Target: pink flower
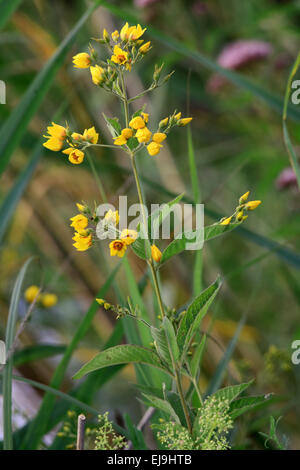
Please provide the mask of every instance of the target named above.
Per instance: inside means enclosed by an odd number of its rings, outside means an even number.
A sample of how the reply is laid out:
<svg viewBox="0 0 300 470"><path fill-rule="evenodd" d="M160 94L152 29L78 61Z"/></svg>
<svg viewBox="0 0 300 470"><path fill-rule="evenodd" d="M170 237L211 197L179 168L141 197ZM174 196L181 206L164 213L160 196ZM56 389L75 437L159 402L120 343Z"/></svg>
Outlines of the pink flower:
<svg viewBox="0 0 300 470"><path fill-rule="evenodd" d="M258 40L238 40L225 46L217 58L217 63L222 67L228 69L237 69L250 62L262 60L271 54L272 48L270 44L266 42ZM215 92L225 83L225 79L218 74L214 74L210 79L207 86L210 92Z"/></svg>
<svg viewBox="0 0 300 470"><path fill-rule="evenodd" d="M294 170L290 167L286 167L280 174L276 180L276 185L279 190L281 190L291 186L297 186L297 179Z"/></svg>

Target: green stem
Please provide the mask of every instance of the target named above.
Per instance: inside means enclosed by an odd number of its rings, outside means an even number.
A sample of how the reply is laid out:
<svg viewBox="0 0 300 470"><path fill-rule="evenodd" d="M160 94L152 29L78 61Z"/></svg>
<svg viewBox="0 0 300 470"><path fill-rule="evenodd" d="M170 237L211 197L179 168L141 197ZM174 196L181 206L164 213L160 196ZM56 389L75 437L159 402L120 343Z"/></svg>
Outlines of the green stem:
<svg viewBox="0 0 300 470"><path fill-rule="evenodd" d="M176 385L180 398L184 413L188 429L190 434L192 434L192 427L188 409L186 404L182 388L180 374L176 366L175 369L175 377Z"/></svg>

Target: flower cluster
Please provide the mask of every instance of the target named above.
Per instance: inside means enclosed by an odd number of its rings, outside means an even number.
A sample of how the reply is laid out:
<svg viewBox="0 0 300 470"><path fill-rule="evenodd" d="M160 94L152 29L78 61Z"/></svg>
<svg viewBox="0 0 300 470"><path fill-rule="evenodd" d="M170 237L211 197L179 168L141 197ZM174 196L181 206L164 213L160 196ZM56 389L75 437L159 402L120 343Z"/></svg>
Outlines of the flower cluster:
<svg viewBox="0 0 300 470"><path fill-rule="evenodd" d="M46 292L40 294L40 289L37 285L32 285L25 290L24 296L26 301L30 304L34 302L36 299L36 302L40 303L44 308L50 308L56 305L57 301L57 297L55 294Z"/></svg>
<svg viewBox="0 0 300 470"><path fill-rule="evenodd" d="M247 191L246 193L242 195L239 199L239 203L235 210L235 211L232 216L222 218L219 223L221 224L219 225L228 225L233 222L233 223L237 223L242 222L248 218L248 215L245 215L245 211L250 211L254 210L261 204L260 200L249 201L247 202L250 192L251 191Z"/></svg>
<svg viewBox="0 0 300 470"><path fill-rule="evenodd" d="M89 146L97 144L98 142L99 135L96 131L94 126L84 130L83 134L75 132L70 132L68 127L64 127L53 122L52 121L52 126L48 126L47 131L49 135L43 136L48 140L42 145L52 151L61 151L65 144L68 146L61 152L67 155L70 162L74 164L79 164L83 162L84 158L84 149Z"/></svg>

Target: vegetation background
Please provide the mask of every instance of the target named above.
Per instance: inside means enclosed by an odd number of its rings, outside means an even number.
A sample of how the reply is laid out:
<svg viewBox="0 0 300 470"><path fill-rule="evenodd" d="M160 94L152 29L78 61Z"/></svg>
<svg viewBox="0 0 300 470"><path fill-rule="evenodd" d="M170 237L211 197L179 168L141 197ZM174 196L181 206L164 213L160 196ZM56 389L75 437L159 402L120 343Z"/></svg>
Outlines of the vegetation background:
<svg viewBox="0 0 300 470"><path fill-rule="evenodd" d="M203 362L201 387L205 389L236 330L241 318L246 314L246 321L224 378L224 385L256 378L252 389L258 393L274 393L276 397L270 406L241 418L234 438L235 448L263 448L264 439L257 433L268 429L270 414L281 419L278 430L280 436L287 435L289 448L296 449L300 446L299 368L291 365L291 343L300 337L299 311L300 297L300 199L293 175L281 172L290 166L282 135L282 102L289 73L299 49L300 2L296 0L209 0L145 0L104 2L86 18L87 6L94 3L81 0L13 0L0 2L0 79L6 83L7 103L0 106L0 167L1 175L0 198L0 337L4 338L12 288L21 266L32 254L40 260L31 264L24 285L38 284L58 296L58 304L50 309L36 308L20 339L19 351L25 346L32 356L16 359L14 373L47 385L92 301L118 263L102 245L83 254L76 252L72 245L69 218L76 213L75 201L100 201L98 190L87 162L77 167L41 146L41 137L51 119L64 124L66 120L78 131L95 125L103 142L110 142L102 112L109 116L118 115L118 104L112 96L94 86L88 73L73 68L71 59L78 51L86 51L90 37L99 37L104 27L112 33L128 19L131 23L141 22L149 26L146 35L154 47L143 62L129 76L129 90L134 95L151 82L154 65L164 63L165 72L176 71L169 83L141 101L157 122L176 108L193 117L191 129L173 133L157 158L143 156L140 166L148 202L161 203L182 192L191 200L196 196L205 205L207 222L230 213L240 195L250 189L252 199L261 199L263 203L240 229L205 245L195 270L195 253L189 252L175 259L162 270L163 296L166 303L177 308L187 303L193 294L210 284L220 272L226 280L204 324L211 336ZM105 383L91 388L86 401L102 412L108 410L117 422L122 423L122 414L127 413L137 423L144 409L137 399L134 367L112 369ZM103 347L113 331L116 319L99 307L89 329L76 348L59 387L65 393L74 388L73 373ZM127 194L131 203L136 201L136 193L126 160L116 150L93 150L95 164L110 201L117 204L119 195ZM13 388L14 428L19 428L33 418L45 392L15 380ZM300 108L291 106L289 127L296 150L300 142ZM135 284L122 265L116 275L117 287L124 294ZM143 281L144 264L130 253L129 260L136 282ZM197 169L197 186L192 188L189 161L192 137ZM73 44L68 43L68 34L79 20L83 19ZM144 297L147 308L152 311L153 303L150 286L146 284ZM227 79L215 70L218 62L230 71ZM111 302L116 301L116 290L111 286L105 295ZM26 302L22 298L19 314L26 314ZM44 344L55 346L47 350L31 348ZM28 92L38 73L41 80ZM46 66L58 47L60 52L51 63ZM228 45L227 56L220 55Z"/></svg>

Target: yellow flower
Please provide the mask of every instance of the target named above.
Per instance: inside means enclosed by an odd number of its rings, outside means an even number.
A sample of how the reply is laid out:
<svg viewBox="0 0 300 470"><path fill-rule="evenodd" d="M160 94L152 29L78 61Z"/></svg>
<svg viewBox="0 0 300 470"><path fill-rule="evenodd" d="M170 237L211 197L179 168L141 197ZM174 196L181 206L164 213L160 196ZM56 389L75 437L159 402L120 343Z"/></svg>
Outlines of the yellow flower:
<svg viewBox="0 0 300 470"><path fill-rule="evenodd" d="M116 63L122 65L127 63L128 61L128 54L127 52L122 50L118 45L114 46L114 51L113 49L114 54L111 56L111 60Z"/></svg>
<svg viewBox="0 0 300 470"><path fill-rule="evenodd" d="M82 204L78 203L76 203L76 205L78 209L80 212L84 212L86 210L86 206Z"/></svg>
<svg viewBox="0 0 300 470"><path fill-rule="evenodd" d="M151 247L151 253L152 257L156 262L160 262L162 255L162 253L157 246L153 244Z"/></svg>
<svg viewBox="0 0 300 470"><path fill-rule="evenodd" d="M161 127L163 127L167 126L169 119L169 117L168 117L164 118L164 119L160 121L159 125L159 129Z"/></svg>
<svg viewBox="0 0 300 470"><path fill-rule="evenodd" d="M132 129L128 128L124 128L121 133L121 135L115 138L114 139L114 144L117 145L124 145L128 142L126 141L133 136L133 132Z"/></svg>
<svg viewBox="0 0 300 470"><path fill-rule="evenodd" d="M85 229L88 225L88 218L81 214L78 214L69 219L73 222L70 225L72 228L73 226L76 231L81 231ZM75 235L76 237L76 234Z"/></svg>
<svg viewBox="0 0 300 470"><path fill-rule="evenodd" d="M246 193L242 195L239 199L239 203L240 205L245 203L248 199L250 192L251 191L247 191Z"/></svg>
<svg viewBox="0 0 300 470"><path fill-rule="evenodd" d="M157 155L162 147L162 145L158 143L154 142L151 142L147 147L147 148L149 155L153 156Z"/></svg>
<svg viewBox="0 0 300 470"><path fill-rule="evenodd" d="M119 37L119 33L118 30L115 30L111 35L113 40L116 42L117 41Z"/></svg>
<svg viewBox="0 0 300 470"><path fill-rule="evenodd" d="M149 40L148 42L142 45L139 49L139 51L143 54L147 53L149 51L151 44L151 43Z"/></svg>
<svg viewBox="0 0 300 470"><path fill-rule="evenodd" d="M191 117L187 118L183 118L179 120L178 125L180 126L184 126L188 124L193 118Z"/></svg>
<svg viewBox="0 0 300 470"><path fill-rule="evenodd" d="M98 65L94 65L96 66L91 66L90 69L91 74L93 83L97 85L99 85L104 79L103 75L104 69Z"/></svg>
<svg viewBox="0 0 300 470"><path fill-rule="evenodd" d="M178 120L181 118L181 114L183 113L180 112L175 115L175 119Z"/></svg>
<svg viewBox="0 0 300 470"><path fill-rule="evenodd" d="M115 138L114 139L114 145L118 145L121 146L126 144L127 143L127 139L122 135L119 136Z"/></svg>
<svg viewBox="0 0 300 470"><path fill-rule="evenodd" d="M135 40L141 37L144 33L146 29L147 28L143 29L142 28L139 23L137 26L133 26L129 27L128 22L122 27L122 28L120 32L120 37L122 41L126 39L133 40Z"/></svg>
<svg viewBox="0 0 300 470"><path fill-rule="evenodd" d="M250 210L255 210L261 203L260 199L255 201L250 201L245 205L245 209Z"/></svg>
<svg viewBox="0 0 300 470"><path fill-rule="evenodd" d="M135 116L129 123L130 127L137 130L137 129L141 129L145 127L145 123L144 119L140 116Z"/></svg>
<svg viewBox="0 0 300 470"><path fill-rule="evenodd" d="M135 136L137 139L139 143L145 143L149 141L151 137L152 134L150 130L146 127L145 127L141 129L138 129Z"/></svg>
<svg viewBox="0 0 300 470"><path fill-rule="evenodd" d="M121 133L121 135L125 137L127 140L133 136L133 132L132 129L128 128L124 128Z"/></svg>
<svg viewBox="0 0 300 470"><path fill-rule="evenodd" d="M129 245L133 243L136 239L138 235L136 231L135 230L127 229L123 229L121 233L120 238L125 241L126 245Z"/></svg>
<svg viewBox="0 0 300 470"><path fill-rule="evenodd" d="M73 245L77 250L78 251L85 251L89 249L92 245L92 236L91 234L84 236L80 234L77 233L73 238L74 240L76 236L76 240L74 244Z"/></svg>
<svg viewBox="0 0 300 470"><path fill-rule="evenodd" d="M103 39L108 42L109 42L110 37L109 34L105 28L104 27L103 34Z"/></svg>
<svg viewBox="0 0 300 470"><path fill-rule="evenodd" d="M220 225L229 225L232 219L232 216L231 216L227 218L226 218L220 222Z"/></svg>
<svg viewBox="0 0 300 470"><path fill-rule="evenodd" d="M149 118L149 114L144 112L141 112L141 114L146 124L147 123L148 123Z"/></svg>
<svg viewBox="0 0 300 470"><path fill-rule="evenodd" d="M88 53L79 53L73 57L73 63L76 68L86 68L90 67L91 62L91 58Z"/></svg>
<svg viewBox="0 0 300 470"><path fill-rule="evenodd" d="M33 285L29 287L25 290L24 296L26 300L28 303L32 303L36 298L40 289L38 286L34 285Z"/></svg>
<svg viewBox="0 0 300 470"><path fill-rule="evenodd" d="M48 126L47 129L48 134L52 137L54 137L61 140L64 140L66 136L66 128L53 122L52 121L52 126Z"/></svg>
<svg viewBox="0 0 300 470"><path fill-rule="evenodd" d="M154 134L153 135L152 140L157 143L159 144L165 140L167 136L166 135L165 133L156 133Z"/></svg>
<svg viewBox="0 0 300 470"><path fill-rule="evenodd" d="M84 158L84 152L81 151L81 150L70 147L64 150L63 153L68 155L70 163L77 164L83 163L82 162Z"/></svg>
<svg viewBox="0 0 300 470"><path fill-rule="evenodd" d="M126 242L123 240L113 240L109 245L110 251L110 255L113 256L123 257L126 251L127 247Z"/></svg>
<svg viewBox="0 0 300 470"><path fill-rule="evenodd" d="M94 126L90 128L85 130L83 134L83 138L87 141L93 144L97 144L99 136L99 135L96 131Z"/></svg>
<svg viewBox="0 0 300 470"><path fill-rule="evenodd" d="M46 308L50 308L56 305L58 300L56 294L46 293L41 295L41 299L40 300L42 305Z"/></svg>
<svg viewBox="0 0 300 470"><path fill-rule="evenodd" d="M53 137L43 136L49 139L47 141L43 143L43 146L53 151L60 151L63 145L63 141L55 137Z"/></svg>
<svg viewBox="0 0 300 470"><path fill-rule="evenodd" d="M104 220L108 223L112 224L116 226L119 222L119 214L117 210L116 211L112 211L110 208L105 215Z"/></svg>
<svg viewBox="0 0 300 470"><path fill-rule="evenodd" d="M105 302L105 300L100 298L97 298L95 299L96 301L99 305L103 305Z"/></svg>
<svg viewBox="0 0 300 470"><path fill-rule="evenodd" d="M79 133L75 132L74 131L71 135L72 139L76 140L77 141L83 140L83 135Z"/></svg>

